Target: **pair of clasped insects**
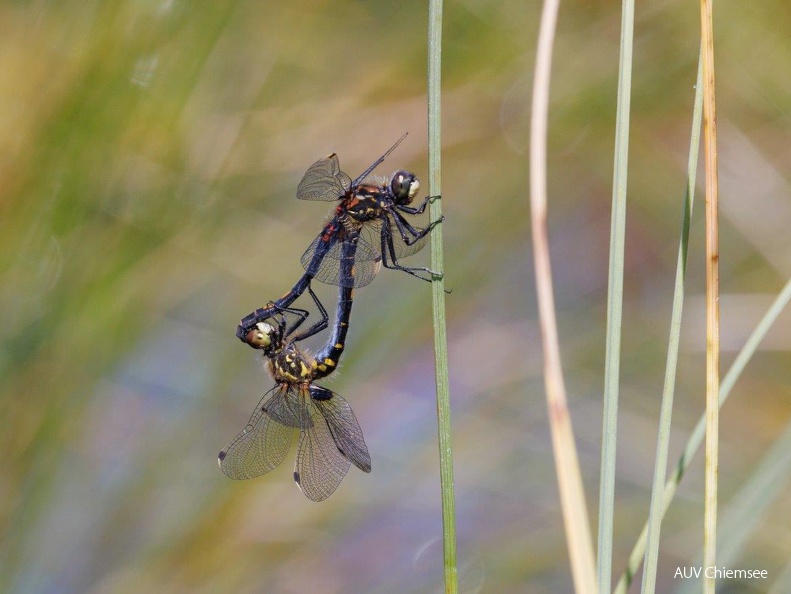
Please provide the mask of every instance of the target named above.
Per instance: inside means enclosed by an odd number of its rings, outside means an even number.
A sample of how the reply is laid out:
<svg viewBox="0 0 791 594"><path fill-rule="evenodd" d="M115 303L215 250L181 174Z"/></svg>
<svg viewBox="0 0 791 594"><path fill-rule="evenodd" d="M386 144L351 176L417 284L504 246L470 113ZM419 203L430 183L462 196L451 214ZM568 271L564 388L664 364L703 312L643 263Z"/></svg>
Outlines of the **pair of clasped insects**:
<svg viewBox="0 0 791 594"><path fill-rule="evenodd" d="M423 214L428 204L437 197L426 197L418 207L410 206L419 190L419 181L413 173L398 169L389 180L365 180L405 138L406 134L354 180L340 169L337 155L333 153L310 166L298 186L297 197L304 200L338 201L331 218L300 259L306 271L287 294L242 318L236 332L237 337L251 347L262 351L275 386L264 395L245 427L218 455L221 470L232 479L249 479L265 474L279 465L286 457L295 431L300 432L293 478L304 494L313 501L323 501L334 492L352 464L364 472L371 472L371 459L359 424L349 404L339 395L314 383L335 371L343 351L351 315L354 288L364 286L371 282L382 266L402 271L428 282L441 276L427 268L401 266L400 259L418 252L427 243L429 233L442 219L423 227L410 223L409 218ZM299 342L328 328L330 316L309 285L313 279L338 286L339 290L335 322L328 340L315 356L310 356L298 346ZM320 315L319 320L300 332L309 312L291 306L307 290Z"/></svg>

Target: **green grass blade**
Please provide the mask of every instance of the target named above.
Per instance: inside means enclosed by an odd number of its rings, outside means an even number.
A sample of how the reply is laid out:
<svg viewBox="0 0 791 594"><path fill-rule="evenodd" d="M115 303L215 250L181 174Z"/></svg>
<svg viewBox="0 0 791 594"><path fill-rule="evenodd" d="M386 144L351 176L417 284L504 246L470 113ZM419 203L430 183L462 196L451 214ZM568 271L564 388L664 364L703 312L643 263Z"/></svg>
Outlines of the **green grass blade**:
<svg viewBox="0 0 791 594"><path fill-rule="evenodd" d="M717 555L717 567L734 567L734 562L738 560L747 540L762 521L763 514L768 506L782 493L786 491L789 474L791 470L791 423L788 423L782 435L778 438L764 457L756 470L745 482L740 490L723 510L718 532ZM700 591L699 580L685 580L679 589L679 594Z"/></svg>
<svg viewBox="0 0 791 594"><path fill-rule="evenodd" d="M458 592L458 573L457 569L453 457L451 433L444 282L441 278L432 282L435 364L442 508L445 592L452 593ZM442 0L429 0L428 50L428 101L429 195L441 195L441 60ZM444 271L444 265L442 225L437 225L431 234L431 270ZM430 219L435 222L442 217L441 200L435 200L430 207Z"/></svg>
<svg viewBox="0 0 791 594"><path fill-rule="evenodd" d="M598 546L598 586L600 593L609 592L611 587L614 499L620 362L626 206L632 59L634 20L634 0L624 0L622 6L621 35L613 184L607 314L607 327L602 438Z"/></svg>
<svg viewBox="0 0 791 594"><path fill-rule="evenodd" d="M719 399L719 406L722 407L739 377L761 342L779 316L791 300L791 278L789 280L754 330L720 384ZM705 435L705 416L702 416L689 437L683 453L677 463L675 473L667 482L665 486L662 507L664 516L685 473ZM638 569L643 558L647 536L648 524L643 529L630 555L627 567L622 575L614 592L624 594Z"/></svg>
<svg viewBox="0 0 791 594"><path fill-rule="evenodd" d="M699 59L696 89L691 132L687 174L687 186L685 195L681 234L679 245L669 340L657 443L657 447L648 524L648 529L642 587L643 594L654 594L661 525L663 515L662 502L663 486L666 480L667 462L676 374L681 330L690 222L693 209L702 116L702 61Z"/></svg>

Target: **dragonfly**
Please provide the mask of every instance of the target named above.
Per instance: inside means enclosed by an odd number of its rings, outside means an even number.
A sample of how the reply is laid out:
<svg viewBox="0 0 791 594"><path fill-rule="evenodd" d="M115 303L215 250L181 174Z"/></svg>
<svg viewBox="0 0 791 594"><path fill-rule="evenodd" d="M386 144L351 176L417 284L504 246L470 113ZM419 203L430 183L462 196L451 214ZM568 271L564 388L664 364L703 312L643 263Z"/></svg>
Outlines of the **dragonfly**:
<svg viewBox="0 0 791 594"><path fill-rule="evenodd" d="M264 395L243 430L219 453L218 460L221 470L232 479L249 479L263 475L281 464L289 451L295 431L300 433L293 476L297 485L311 501L323 501L333 494L352 465L367 473L371 471L371 459L358 421L347 401L335 392L313 383L335 371L345 346L353 300L353 287L340 287L335 322L330 338L317 355L311 357L296 344L304 335L317 332L328 325L328 316L311 288L307 287L323 318L301 334L294 334L308 316L307 310L279 306L271 320L277 323L258 322L245 338L248 344L263 351L275 386ZM340 257L340 268L347 274L352 274L357 243L353 241L344 244Z"/></svg>
<svg viewBox="0 0 791 594"><path fill-rule="evenodd" d="M337 154L333 153L317 161L308 168L297 188L297 197L303 200L338 201L331 218L304 253L301 259L305 272L289 292L277 300L249 314L240 320L236 335L244 342L258 323L269 318L280 309L287 308L303 294L314 278L322 282L343 287L361 287L370 283L382 267L399 270L429 282L442 276L428 268L402 266L400 259L418 253L427 243L429 234L442 220L433 221L424 228L411 223L405 215L416 216L422 215L429 204L440 196L428 196L416 207L410 206L419 192L420 184L415 174L404 170L398 170L388 179L365 180L405 138L405 134L354 180L341 170ZM354 266L346 270L340 264L344 245L351 242L357 242Z"/></svg>

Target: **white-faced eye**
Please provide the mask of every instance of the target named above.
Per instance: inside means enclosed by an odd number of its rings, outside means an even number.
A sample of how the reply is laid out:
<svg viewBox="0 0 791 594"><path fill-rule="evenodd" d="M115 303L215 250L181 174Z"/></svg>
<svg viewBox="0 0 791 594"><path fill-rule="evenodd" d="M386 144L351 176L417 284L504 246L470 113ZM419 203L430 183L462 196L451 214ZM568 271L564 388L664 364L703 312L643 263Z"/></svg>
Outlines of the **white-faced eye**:
<svg viewBox="0 0 791 594"><path fill-rule="evenodd" d="M410 203L418 193L420 188L420 184L417 178L413 178L411 185L410 183L409 194Z"/></svg>
<svg viewBox="0 0 791 594"><path fill-rule="evenodd" d="M419 188L419 183L415 175L404 170L399 170L394 173L391 179L391 191L396 202L400 204L406 204L410 203L416 194Z"/></svg>
<svg viewBox="0 0 791 594"><path fill-rule="evenodd" d="M272 346L272 336L275 332L275 328L267 323L260 322L256 325L256 329L250 331L247 336L247 342L253 346L264 349Z"/></svg>

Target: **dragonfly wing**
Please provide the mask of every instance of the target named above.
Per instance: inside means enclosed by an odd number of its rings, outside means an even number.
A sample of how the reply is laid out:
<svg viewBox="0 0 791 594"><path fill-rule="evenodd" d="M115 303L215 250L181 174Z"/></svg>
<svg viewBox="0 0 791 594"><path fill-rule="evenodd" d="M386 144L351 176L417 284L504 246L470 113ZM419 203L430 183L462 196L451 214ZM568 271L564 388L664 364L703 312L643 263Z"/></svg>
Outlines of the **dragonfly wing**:
<svg viewBox="0 0 791 594"><path fill-rule="evenodd" d="M424 227L412 226L416 233L412 233L409 229L405 229L406 242L392 214L388 213L384 216L389 232L383 229L383 224L381 220L375 225L366 225L361 238L370 244L377 246L377 250L380 254L383 249L387 249L388 260L392 259L387 242L388 235L392 240L396 260L413 255L423 249L429 240L429 233L417 239L423 232ZM385 243L384 248L382 245L383 237L383 230Z"/></svg>
<svg viewBox="0 0 791 594"><path fill-rule="evenodd" d="M279 410L285 406L285 402L289 399L289 390L278 386L266 394L261 401L245 427L219 454L218 461L221 469L230 478L238 480L254 478L270 471L279 465L284 459L291 445L294 429L275 420L268 412L271 409Z"/></svg>
<svg viewBox="0 0 791 594"><path fill-rule="evenodd" d="M340 266L340 260L341 246L336 235L328 237L322 233L311 244L304 253L301 259L302 264L306 271L319 281L329 284L339 285L341 281Z"/></svg>
<svg viewBox="0 0 791 594"><path fill-rule="evenodd" d="M304 200L334 201L338 199L344 195L351 185L351 180L349 176L341 171L337 155L333 153L310 166L304 175L297 188L297 198Z"/></svg>
<svg viewBox="0 0 791 594"><path fill-rule="evenodd" d="M314 404L318 409L326 422L335 445L341 454L361 470L365 472L371 472L371 458L359 424L350 405L339 395L323 387L312 385L310 389L310 394Z"/></svg>
<svg viewBox="0 0 791 594"><path fill-rule="evenodd" d="M381 267L381 260L380 251L378 247L369 243L360 235L358 238L352 271L354 278L353 287L363 287L370 283L377 275ZM364 229L371 223L368 223L362 228ZM348 287L348 284L343 285Z"/></svg>
<svg viewBox="0 0 791 594"><path fill-rule="evenodd" d="M280 424L290 428L301 429L306 429L312 426L313 420L306 409L300 394L300 387L296 386L289 386L285 389L286 397L277 400L268 405L266 411L267 415Z"/></svg>
<svg viewBox="0 0 791 594"><path fill-rule="evenodd" d="M306 389L301 394L313 422L310 427L301 431L298 444L294 476L295 481L306 497L314 501L322 501L328 498L337 488L350 467L350 461L336 447L330 428L311 398Z"/></svg>
<svg viewBox="0 0 791 594"><path fill-rule="evenodd" d="M343 244L338 234L328 238L325 234L320 234L311 244L302 256L301 261L306 271L310 273L318 280L328 284L350 288L364 286L370 283L377 274L381 266L381 261L378 248L376 250L361 238L359 239L354 259L351 278L341 272L342 268L341 263L343 255Z"/></svg>
<svg viewBox="0 0 791 594"><path fill-rule="evenodd" d="M404 240L397 226L394 221L388 219L394 248L397 258L409 257L423 249L430 239L430 235L427 234L417 239L408 231L407 236L408 243ZM418 234L422 233L423 227L414 227Z"/></svg>

